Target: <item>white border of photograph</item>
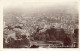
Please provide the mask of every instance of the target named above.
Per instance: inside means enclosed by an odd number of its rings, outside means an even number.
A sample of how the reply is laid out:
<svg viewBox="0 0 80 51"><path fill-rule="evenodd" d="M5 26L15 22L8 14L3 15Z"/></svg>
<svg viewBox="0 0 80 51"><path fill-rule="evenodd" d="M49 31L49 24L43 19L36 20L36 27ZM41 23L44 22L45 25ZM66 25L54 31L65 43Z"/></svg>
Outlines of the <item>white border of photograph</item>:
<svg viewBox="0 0 80 51"><path fill-rule="evenodd" d="M4 1L10 2L8 1L12 2L11 1L13 2L16 1L15 5L16 3L17 5L17 2L21 1L19 2L24 1L26 1L24 0L0 0L0 51L80 51L79 49L80 49L80 35L79 36L79 48L34 48L35 49L29 48L20 48L14 49L16 48L11 49L7 48L8 49L3 49L3 9ZM37 2L43 2L43 1L47 2L56 1L54 2L58 2L61 1L59 2L68 1L78 1L78 7L80 4L80 0L26 0L27 1L32 2L37 1L35 2L39 1ZM79 26L80 24L80 20L79 21ZM7 5L9 4L11 3L7 3ZM80 31L79 29L79 35L80 33ZM80 10L80 6L79 8ZM80 11L79 9L79 12L80 12ZM80 14L80 13L79 14L79 15L80 16ZM79 19L80 19L80 18L79 17ZM80 29L80 26L79 27Z"/></svg>

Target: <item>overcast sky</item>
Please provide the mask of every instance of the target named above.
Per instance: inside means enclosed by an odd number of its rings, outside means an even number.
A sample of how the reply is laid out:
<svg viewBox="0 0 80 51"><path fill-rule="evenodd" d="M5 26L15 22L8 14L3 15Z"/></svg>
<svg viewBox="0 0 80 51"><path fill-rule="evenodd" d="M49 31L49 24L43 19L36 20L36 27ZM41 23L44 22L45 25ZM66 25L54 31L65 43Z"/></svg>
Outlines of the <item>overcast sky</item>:
<svg viewBox="0 0 80 51"><path fill-rule="evenodd" d="M21 7L20 8L22 7L25 8L32 8L45 7L43 6L47 7L45 6L56 5L74 5L76 2L76 0L59 0L61 1L57 0L3 0L3 4L4 8L19 7L17 8Z"/></svg>

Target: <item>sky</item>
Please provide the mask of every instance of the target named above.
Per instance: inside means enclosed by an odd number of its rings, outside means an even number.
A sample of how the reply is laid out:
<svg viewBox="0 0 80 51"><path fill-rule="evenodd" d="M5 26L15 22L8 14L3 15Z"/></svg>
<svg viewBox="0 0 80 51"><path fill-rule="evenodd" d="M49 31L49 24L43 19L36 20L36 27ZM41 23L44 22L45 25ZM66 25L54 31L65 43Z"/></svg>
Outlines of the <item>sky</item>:
<svg viewBox="0 0 80 51"><path fill-rule="evenodd" d="M78 1L76 0L3 0L3 7L6 8L16 7L20 7L21 9L21 7L26 8L35 8L47 6L54 5L54 6L57 5L71 5L72 3L72 5Z"/></svg>

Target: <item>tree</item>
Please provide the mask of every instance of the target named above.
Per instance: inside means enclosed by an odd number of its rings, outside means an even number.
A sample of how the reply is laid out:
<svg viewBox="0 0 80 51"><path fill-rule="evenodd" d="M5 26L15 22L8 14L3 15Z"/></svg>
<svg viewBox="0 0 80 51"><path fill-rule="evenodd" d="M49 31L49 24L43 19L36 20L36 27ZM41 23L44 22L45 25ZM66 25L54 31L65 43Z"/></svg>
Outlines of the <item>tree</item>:
<svg viewBox="0 0 80 51"><path fill-rule="evenodd" d="M66 36L63 41L64 46L69 46L73 43L71 43L71 39L70 38Z"/></svg>
<svg viewBox="0 0 80 51"><path fill-rule="evenodd" d="M56 39L56 40L63 41L66 36L67 36L64 30L65 29L60 28L62 29L56 29L55 33L56 32L54 35Z"/></svg>
<svg viewBox="0 0 80 51"><path fill-rule="evenodd" d="M56 40L56 39L54 35L56 34L56 30L53 26L52 28L46 30L46 37L49 37L46 39L52 40Z"/></svg>
<svg viewBox="0 0 80 51"><path fill-rule="evenodd" d="M79 36L78 37L79 33L78 31L80 30L76 29L74 30L74 34L73 37L74 35L74 40L76 43L75 42L75 47L78 47L79 40L78 42L79 38L78 40Z"/></svg>
<svg viewBox="0 0 80 51"><path fill-rule="evenodd" d="M15 40L11 37L10 37L6 40L8 41L7 45L8 46L6 47L13 48L15 47L14 42L15 44Z"/></svg>

